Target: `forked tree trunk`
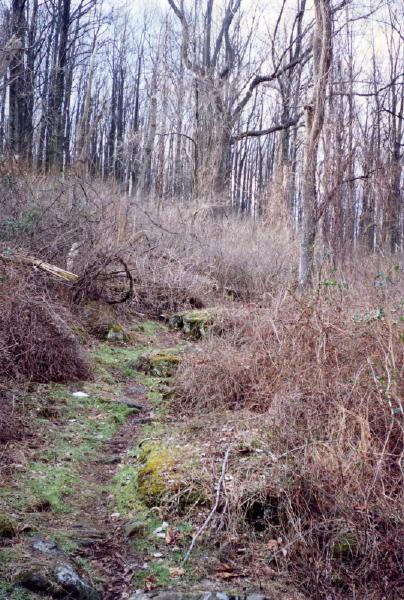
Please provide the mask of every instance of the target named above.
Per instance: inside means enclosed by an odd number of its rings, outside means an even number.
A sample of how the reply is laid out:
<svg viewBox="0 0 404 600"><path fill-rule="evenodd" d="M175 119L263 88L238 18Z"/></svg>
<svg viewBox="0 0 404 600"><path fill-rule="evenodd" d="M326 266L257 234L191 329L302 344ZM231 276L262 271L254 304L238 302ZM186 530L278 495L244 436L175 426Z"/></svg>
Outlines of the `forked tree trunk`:
<svg viewBox="0 0 404 600"><path fill-rule="evenodd" d="M303 178L303 227L300 251L299 278L299 285L303 289L311 285L314 259L314 246L318 221L316 179L317 160L320 136L323 126L325 113L326 93L332 59L332 9L330 0L314 0L316 24L313 43L314 73L314 87L312 103L306 107L306 137L305 162Z"/></svg>

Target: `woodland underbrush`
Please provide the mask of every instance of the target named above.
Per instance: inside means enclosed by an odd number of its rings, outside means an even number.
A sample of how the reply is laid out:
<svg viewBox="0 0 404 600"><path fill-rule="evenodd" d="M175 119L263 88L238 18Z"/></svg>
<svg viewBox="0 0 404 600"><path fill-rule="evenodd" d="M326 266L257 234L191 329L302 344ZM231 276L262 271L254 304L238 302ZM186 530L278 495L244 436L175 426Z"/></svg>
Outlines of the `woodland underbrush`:
<svg viewBox="0 0 404 600"><path fill-rule="evenodd" d="M63 382L87 378L92 372L84 349L74 331L77 321L66 302L62 301L59 296L40 273L30 273L27 269L11 268L7 265L0 263L0 376L2 381L28 382L33 381L41 383L53 382Z"/></svg>
<svg viewBox="0 0 404 600"><path fill-rule="evenodd" d="M240 545L234 542L247 525L251 535L247 547L257 538L270 546L272 557L269 561L273 568L293 572L299 584L317 598L334 597L399 598L403 592L400 565L403 549L403 396L403 305L400 296L400 274L396 273L390 293L373 291L374 298L360 298L346 287L324 286L310 300L287 292L279 295L268 310L245 306L234 313L225 310L218 318L222 326L212 328L211 333L183 358L175 379L178 410L189 415L206 415L205 435L222 410L231 414L223 431L234 428L234 440L228 440L234 453L229 466L230 484L226 485L226 501L220 519L227 522L228 539L236 557ZM240 442L240 423L253 423L249 440L245 430Z"/></svg>
<svg viewBox="0 0 404 600"><path fill-rule="evenodd" d="M74 176L63 178L8 172L1 177L2 211L0 219L0 240L2 249L22 249L27 253L81 275L107 256L121 256L130 267L134 280L133 309L155 316L216 301L257 301L267 304L280 285L286 285L295 278L296 241L290 240L282 227L271 227L236 215L212 204L187 203L162 207L156 202L140 203L119 193L116 186L97 181L88 182Z"/></svg>
<svg viewBox="0 0 404 600"><path fill-rule="evenodd" d="M343 267L319 244L316 253L315 286L307 295L296 290L297 241L283 227L262 221L255 222L211 206L140 204L120 195L113 186L72 177L64 179L9 173L1 178L0 258L0 378L2 383L61 382L92 377L84 346L95 336L104 338L110 330L123 334L126 324L147 316L164 320L177 311L216 306L211 331L184 353L173 381L174 396L170 406L182 423L170 435L190 453L184 478L188 481L187 494L182 494L182 482L160 502L169 511L210 510L216 472L222 457L223 444L230 448L226 493L214 518L213 538L222 549L225 563L255 558L268 576L290 573L311 598L399 598L404 593L401 566L403 551L403 320L402 267L398 258L355 253ZM57 282L40 268L12 261L21 252L78 274L79 286ZM104 297L121 297L122 273L130 273L131 293L123 303L111 304ZM0 425L11 411L9 398L0 416ZM105 274L119 276L105 291Z"/></svg>

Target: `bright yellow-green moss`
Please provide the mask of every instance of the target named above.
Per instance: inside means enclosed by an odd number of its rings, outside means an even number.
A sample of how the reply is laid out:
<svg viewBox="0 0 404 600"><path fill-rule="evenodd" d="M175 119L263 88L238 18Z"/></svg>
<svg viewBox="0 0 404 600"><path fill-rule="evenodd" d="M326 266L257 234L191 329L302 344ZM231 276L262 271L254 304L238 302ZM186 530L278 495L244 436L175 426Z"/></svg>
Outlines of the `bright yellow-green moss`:
<svg viewBox="0 0 404 600"><path fill-rule="evenodd" d="M178 365L180 361L179 353L177 349L168 349L163 351L159 351L155 353L150 356L150 374L155 376L162 377L166 377L172 375L175 369Z"/></svg>
<svg viewBox="0 0 404 600"><path fill-rule="evenodd" d="M173 468L175 464L174 453L172 449L165 447L158 447L153 445L149 445L143 449L140 459L145 462L138 472L138 489L139 495L147 506L158 505L164 495L170 491L170 485L167 480L172 480Z"/></svg>

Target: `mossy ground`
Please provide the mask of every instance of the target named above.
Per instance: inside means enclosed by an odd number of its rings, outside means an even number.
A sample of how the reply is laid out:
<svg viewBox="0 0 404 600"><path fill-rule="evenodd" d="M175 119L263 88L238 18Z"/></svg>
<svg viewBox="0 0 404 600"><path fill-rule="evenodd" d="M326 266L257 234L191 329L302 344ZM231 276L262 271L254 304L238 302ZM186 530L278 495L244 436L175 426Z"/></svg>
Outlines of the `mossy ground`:
<svg viewBox="0 0 404 600"><path fill-rule="evenodd" d="M120 344L98 343L93 350L95 380L71 386L56 385L38 386L23 397L31 413L35 434L35 444L25 443L19 451L14 471L0 491L0 512L16 520L17 536L9 539L0 551L0 599L23 600L36 597L10 586L12 568L20 559L18 552L26 537L37 535L53 539L61 550L73 557L94 582L102 587L105 576L83 555L80 537L74 527L84 520L92 527L110 527L127 547L118 551L129 555L128 547L135 554L137 566L129 589L191 586L203 577L212 576L219 561L213 539L206 538L199 540L189 564L183 565L183 560L193 536L210 510L226 446L233 443L232 463L237 461L245 475L245 482L238 474L240 502L244 501L243 490L248 485L251 494L251 471L262 471L261 461L266 462L263 449L267 444L268 427L263 422L261 427L249 414L235 422L233 412L183 418L167 399L167 378L137 371L139 357L151 354L164 355L167 348L172 349L177 338L161 325L147 322L136 328L137 343ZM119 447L119 464L111 463L109 446L119 430L119 440L132 415L136 418L139 410L128 407L128 400L133 400L133 392L137 403L148 406L149 421L134 433L129 429L124 447ZM234 468L232 464L226 485L232 495ZM179 341L174 353L183 350L183 342ZM85 392L86 396L73 395L78 391ZM97 522L100 507L103 512Z"/></svg>
<svg viewBox="0 0 404 600"><path fill-rule="evenodd" d="M144 495L139 492L139 469L144 462L144 448L151 445L146 441L141 450L136 440L121 457L121 466L110 470L106 460L105 473L98 482L88 476L92 464L102 463L104 449L117 432L137 410L132 408L125 402L132 386L144 389L140 404L147 404L153 411L153 422L144 426L140 436L140 442L161 436L166 410L163 399L164 377L141 373L135 368L139 357L160 347L158 336L168 332L161 324L147 322L137 326L134 333L138 343L116 344L105 342L96 344L93 350L93 359L96 374L94 380L70 386L60 385L39 385L23 395L30 415L35 438L35 444L25 443L20 447L16 467L10 474L0 491L0 512L15 522L18 532L15 539L8 539L4 548L0 549L0 598L14 600L37 599L35 594L13 587L11 574L19 559L18 552L23 540L33 535L54 539L61 550L75 557L92 578L98 579L97 569L81 556L77 534L71 528L85 516L91 521L91 509L96 507L100 497L106 497L108 515L118 514L122 526L135 515L145 522L144 536L128 541L137 553L144 555L148 565L135 576L134 586L152 581L156 585L165 585L173 581L170 570L180 565L184 552L170 549L166 557L153 557L164 542L152 533L162 522L160 515L147 506ZM78 391L88 395L73 395ZM143 458L138 460L141 451Z"/></svg>

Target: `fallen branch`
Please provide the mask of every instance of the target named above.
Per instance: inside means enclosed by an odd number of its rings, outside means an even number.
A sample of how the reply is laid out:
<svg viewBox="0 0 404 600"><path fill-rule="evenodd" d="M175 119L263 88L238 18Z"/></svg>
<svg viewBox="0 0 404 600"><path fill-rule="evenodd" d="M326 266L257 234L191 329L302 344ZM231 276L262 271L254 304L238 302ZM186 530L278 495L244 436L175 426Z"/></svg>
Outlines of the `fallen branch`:
<svg viewBox="0 0 404 600"><path fill-rule="evenodd" d="M74 297L74 302L78 303L86 298L90 297L89 290L96 283L104 283L117 278L123 278L127 283L127 289L121 292L120 296L113 298L107 296L104 291L103 300L111 305L123 303L129 300L133 297L134 289L134 283L133 276L126 262L120 256L99 257L96 262L88 267L82 276L76 274L31 256L18 252L4 252L0 254L0 259L11 263L31 266L40 270L48 274L71 284L75 290ZM119 264L122 270L109 272L105 269L112 264Z"/></svg>
<svg viewBox="0 0 404 600"><path fill-rule="evenodd" d="M19 264L31 265L43 271L60 279L74 283L79 280L79 276L71 272L58 267L31 256L18 253L0 253L0 258L6 261Z"/></svg>
<svg viewBox="0 0 404 600"><path fill-rule="evenodd" d="M229 446L226 450L222 466L221 476L218 483L216 494L215 504L203 524L198 530L193 538L189 548L184 558L183 563L186 563L189 559L189 558L197 540L201 535L207 527L212 519L218 508L220 500L221 492L223 485L227 467L230 451L231 447Z"/></svg>

